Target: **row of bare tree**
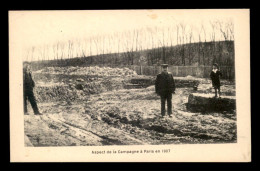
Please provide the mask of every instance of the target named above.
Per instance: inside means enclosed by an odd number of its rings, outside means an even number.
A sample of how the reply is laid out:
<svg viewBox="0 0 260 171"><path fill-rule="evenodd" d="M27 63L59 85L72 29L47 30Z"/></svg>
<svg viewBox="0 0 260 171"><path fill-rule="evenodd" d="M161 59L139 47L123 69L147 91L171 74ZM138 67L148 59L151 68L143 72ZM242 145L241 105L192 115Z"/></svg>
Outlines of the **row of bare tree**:
<svg viewBox="0 0 260 171"><path fill-rule="evenodd" d="M153 65L157 63L172 63L177 62L181 65L192 65L195 50L198 55L198 65L204 65L209 64L209 57L217 61L223 53L223 50L220 43L219 44L215 43L221 41L234 41L234 25L232 20L223 21L219 20L215 20L207 23L202 23L198 26L190 25L183 23L176 23L168 27L149 27L121 32L114 33L109 35L97 35L81 39L69 40L65 42L60 41L51 45L46 45L39 47L33 47L27 50L26 57L26 61L46 61L50 60L61 61L70 61L66 59L78 57L91 57L98 56L98 63L103 64L106 62L106 54L113 54L110 59L116 65L123 58L125 63L129 65L134 65L137 51L142 52L151 49L146 56L145 63ZM213 42L210 51L208 48L204 48L206 42ZM233 53L234 50L230 44L228 44L227 53ZM196 42L196 46L187 46L187 44L192 44ZM173 48L178 46L177 50Z"/></svg>

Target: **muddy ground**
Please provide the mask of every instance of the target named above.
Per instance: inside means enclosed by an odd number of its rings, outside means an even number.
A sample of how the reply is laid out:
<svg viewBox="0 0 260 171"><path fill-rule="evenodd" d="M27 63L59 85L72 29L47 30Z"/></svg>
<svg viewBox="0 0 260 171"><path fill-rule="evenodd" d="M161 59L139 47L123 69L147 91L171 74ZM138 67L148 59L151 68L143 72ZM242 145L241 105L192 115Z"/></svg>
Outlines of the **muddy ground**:
<svg viewBox="0 0 260 171"><path fill-rule="evenodd" d="M33 146L70 146L123 145L154 144L213 143L232 143L236 142L236 114L234 113L194 113L185 109L189 94L194 91L192 88L178 88L173 96L173 101L174 113L173 117L160 118L160 99L154 92L154 86L141 89L125 89L108 91L97 94L86 95L86 98L74 101L66 101L44 102L39 103L39 108L43 115L41 116L35 116L29 106L29 115L24 115L25 134L29 139Z"/></svg>

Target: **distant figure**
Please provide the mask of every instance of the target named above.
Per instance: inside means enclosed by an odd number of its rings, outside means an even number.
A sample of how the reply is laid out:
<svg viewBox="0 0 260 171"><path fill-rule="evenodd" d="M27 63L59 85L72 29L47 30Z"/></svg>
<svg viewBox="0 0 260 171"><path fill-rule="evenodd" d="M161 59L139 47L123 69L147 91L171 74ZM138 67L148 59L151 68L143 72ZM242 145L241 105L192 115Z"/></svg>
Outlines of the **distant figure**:
<svg viewBox="0 0 260 171"><path fill-rule="evenodd" d="M220 83L220 76L222 76L222 74L219 69L218 64L214 63L213 66L213 68L210 74L210 77L212 81L212 85L215 90L215 99L217 96L217 94L219 94L219 99L221 95L220 88L221 84ZM217 92L218 89L218 93Z"/></svg>
<svg viewBox="0 0 260 171"><path fill-rule="evenodd" d="M162 67L162 73L158 74L155 83L155 89L157 94L160 95L161 99L161 114L163 118L165 115L165 102L167 99L167 112L170 117L171 117L172 111L172 94L175 93L175 84L174 79L171 73L168 72L168 66L167 64L163 64Z"/></svg>
<svg viewBox="0 0 260 171"><path fill-rule="evenodd" d="M35 82L33 81L30 69L29 63L27 62L25 62L23 68L23 80L24 98L24 111L25 115L28 115L27 106L27 99L28 99L33 109L35 115L41 115L41 113L39 112L37 104L35 98L34 94L33 89L35 86Z"/></svg>

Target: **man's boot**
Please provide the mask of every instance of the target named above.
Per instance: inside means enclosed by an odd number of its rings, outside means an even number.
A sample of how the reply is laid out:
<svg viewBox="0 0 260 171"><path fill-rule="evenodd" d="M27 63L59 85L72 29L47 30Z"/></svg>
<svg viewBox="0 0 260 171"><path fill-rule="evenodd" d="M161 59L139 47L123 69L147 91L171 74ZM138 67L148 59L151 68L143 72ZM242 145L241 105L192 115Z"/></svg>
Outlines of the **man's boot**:
<svg viewBox="0 0 260 171"><path fill-rule="evenodd" d="M36 106L38 105L34 106L33 111L34 109L34 114L37 115L42 115L39 111L38 107Z"/></svg>
<svg viewBox="0 0 260 171"><path fill-rule="evenodd" d="M24 115L29 115L27 108L27 106L24 106Z"/></svg>
<svg viewBox="0 0 260 171"><path fill-rule="evenodd" d="M34 112L35 115L42 115L42 112L41 114L37 108Z"/></svg>
<svg viewBox="0 0 260 171"><path fill-rule="evenodd" d="M162 109L161 114L162 119L164 116L165 118L165 116L166 111L165 110L163 111Z"/></svg>
<svg viewBox="0 0 260 171"><path fill-rule="evenodd" d="M215 89L215 97L213 98L217 98L217 89Z"/></svg>

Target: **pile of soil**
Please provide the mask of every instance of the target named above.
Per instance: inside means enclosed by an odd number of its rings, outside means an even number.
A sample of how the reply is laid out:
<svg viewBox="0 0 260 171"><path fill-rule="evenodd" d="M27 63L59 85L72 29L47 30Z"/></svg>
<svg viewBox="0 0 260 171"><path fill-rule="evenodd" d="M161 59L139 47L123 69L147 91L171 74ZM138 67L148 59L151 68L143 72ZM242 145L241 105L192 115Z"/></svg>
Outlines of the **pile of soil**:
<svg viewBox="0 0 260 171"><path fill-rule="evenodd" d="M138 74L134 71L128 68L119 68L101 67L96 66L92 67L93 66L87 67L75 67L71 66L69 67L48 67L44 68L41 70L36 71L36 73L40 73L57 74L76 75L88 75L107 76L131 76L136 75Z"/></svg>

